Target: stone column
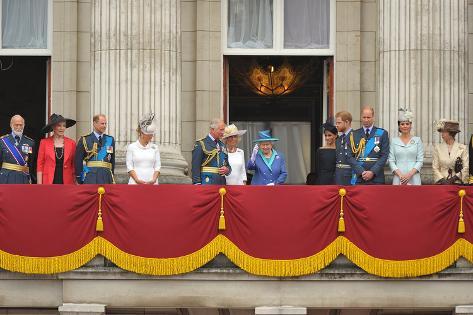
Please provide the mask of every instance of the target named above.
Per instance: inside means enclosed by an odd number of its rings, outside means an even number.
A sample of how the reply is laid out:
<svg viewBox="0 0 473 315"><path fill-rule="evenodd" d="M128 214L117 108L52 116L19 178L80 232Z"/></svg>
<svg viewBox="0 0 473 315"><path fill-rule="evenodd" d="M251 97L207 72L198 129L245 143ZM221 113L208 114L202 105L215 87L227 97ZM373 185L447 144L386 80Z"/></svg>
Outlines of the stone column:
<svg viewBox="0 0 473 315"><path fill-rule="evenodd" d="M91 75L91 114L104 113L108 118L108 133L115 136L118 165L117 173L125 174L124 155L126 145L137 140L136 130L139 117L148 112L156 113L159 126L155 141L160 147L162 166L160 182L182 183L191 181L185 174L188 166L181 153L181 43L180 20L180 0L130 0L94 0L92 6Z"/></svg>
<svg viewBox="0 0 473 315"><path fill-rule="evenodd" d="M69 303L65 303L61 306L59 306L58 311L59 309L59 314L64 315L104 315L105 313L105 305L101 304L81 304Z"/></svg>
<svg viewBox="0 0 473 315"><path fill-rule="evenodd" d="M378 82L379 98L377 109L378 125L388 130L391 135L397 135L397 108L406 106L413 110L415 117L412 131L424 141L427 160L431 157L432 144L438 143L440 139L433 122L443 118L459 120L462 131L466 131L468 115L467 96L467 54L467 0L452 0L446 1L428 0L420 1L398 0L380 0L378 5L379 21L379 44L378 48L379 68ZM465 143L467 132L463 132L458 135L458 141Z"/></svg>

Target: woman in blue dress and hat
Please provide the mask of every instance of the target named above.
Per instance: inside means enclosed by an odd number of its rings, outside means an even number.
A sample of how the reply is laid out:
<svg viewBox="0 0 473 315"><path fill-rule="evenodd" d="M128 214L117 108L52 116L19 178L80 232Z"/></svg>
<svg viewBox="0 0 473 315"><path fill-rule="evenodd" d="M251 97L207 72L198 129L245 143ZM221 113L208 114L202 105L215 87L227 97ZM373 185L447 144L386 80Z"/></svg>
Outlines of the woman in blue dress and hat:
<svg viewBox="0 0 473 315"><path fill-rule="evenodd" d="M285 183L287 176L286 165L284 157L273 148L273 142L280 140L277 138L273 138L269 129L263 131L259 131L258 138L254 141L256 144L254 148L250 159L247 164L247 169L255 171L251 184L254 185L277 185Z"/></svg>

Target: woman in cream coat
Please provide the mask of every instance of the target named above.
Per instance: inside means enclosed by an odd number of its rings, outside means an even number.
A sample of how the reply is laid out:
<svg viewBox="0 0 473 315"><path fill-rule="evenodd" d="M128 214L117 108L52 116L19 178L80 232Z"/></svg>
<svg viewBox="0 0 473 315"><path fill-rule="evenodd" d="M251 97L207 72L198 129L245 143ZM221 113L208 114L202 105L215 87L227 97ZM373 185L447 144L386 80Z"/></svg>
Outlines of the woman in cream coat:
<svg viewBox="0 0 473 315"><path fill-rule="evenodd" d="M400 109L398 117L398 123L400 135L401 136L393 138L390 145L389 162L390 167L393 173L393 185L421 185L421 179L420 172L423 165L424 153L423 144L420 137L411 136L413 113L406 109Z"/></svg>
<svg viewBox="0 0 473 315"><path fill-rule="evenodd" d="M437 131L440 132L443 142L435 146L433 152L433 160L432 165L434 178L434 182L438 184L459 184L467 182L469 161L468 155L468 151L465 145L457 142L455 139L456 134L460 132L459 127L459 122L441 119L437 125ZM455 170L456 163L458 169Z"/></svg>

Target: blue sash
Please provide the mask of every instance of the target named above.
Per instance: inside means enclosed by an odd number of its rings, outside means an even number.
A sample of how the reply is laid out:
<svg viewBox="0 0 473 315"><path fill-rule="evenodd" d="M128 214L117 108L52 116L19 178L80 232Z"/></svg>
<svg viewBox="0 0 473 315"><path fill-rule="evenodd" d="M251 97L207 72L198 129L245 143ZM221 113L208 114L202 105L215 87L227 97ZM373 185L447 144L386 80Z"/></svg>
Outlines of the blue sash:
<svg viewBox="0 0 473 315"><path fill-rule="evenodd" d="M263 161L268 167L271 171L272 169L272 165L277 154L277 151L273 149L272 148L273 153L270 159L266 159L261 150L258 151L258 152L261 157Z"/></svg>
<svg viewBox="0 0 473 315"><path fill-rule="evenodd" d="M93 156L90 160L91 161L103 161L105 158L107 154L107 148L111 146L112 144L112 137L109 137L104 135L105 142L98 153L97 154L95 158L95 160ZM83 170L81 176L81 180L84 181L87 173L91 170L90 169L87 165L83 165Z"/></svg>
<svg viewBox="0 0 473 315"><path fill-rule="evenodd" d="M375 135L369 139L366 143L364 152L363 157L366 158L371 152L378 143L375 144L375 139L376 137L380 138L383 134L384 130L379 128L375 130Z"/></svg>
<svg viewBox="0 0 473 315"><path fill-rule="evenodd" d="M368 140L365 145L365 147L362 158L366 158L368 156L377 144L375 144L375 137L379 137L380 138L383 134L384 130L379 128L377 128L375 132L375 135ZM357 177L357 175L353 169L352 174L351 181L351 185L356 185ZM362 161L358 161L358 162L361 166L363 163Z"/></svg>
<svg viewBox="0 0 473 315"><path fill-rule="evenodd" d="M16 146L10 141L8 137L5 137L1 139L11 154L12 154L16 161L18 165L23 166L27 165L26 164L26 162Z"/></svg>

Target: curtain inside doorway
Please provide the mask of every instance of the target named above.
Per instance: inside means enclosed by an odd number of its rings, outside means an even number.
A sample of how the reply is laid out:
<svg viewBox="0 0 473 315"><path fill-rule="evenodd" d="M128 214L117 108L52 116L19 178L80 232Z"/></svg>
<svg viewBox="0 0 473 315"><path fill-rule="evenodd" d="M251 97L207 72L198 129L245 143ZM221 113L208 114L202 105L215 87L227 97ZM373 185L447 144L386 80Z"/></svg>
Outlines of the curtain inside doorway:
<svg viewBox="0 0 473 315"><path fill-rule="evenodd" d="M229 0L228 5L228 48L271 48L273 45L273 5L272 0Z"/></svg>
<svg viewBox="0 0 473 315"><path fill-rule="evenodd" d="M2 48L16 48L43 49L47 48L48 18L48 0L2 0Z"/></svg>
<svg viewBox="0 0 473 315"><path fill-rule="evenodd" d="M280 140L274 144L276 151L282 153L286 160L288 175L286 184L305 184L307 175L310 171L310 158L311 138L310 134L311 126L309 122L243 122L235 121L234 124L240 129L246 129L247 133L243 135L239 146L245 153L246 161L250 156L254 146L253 140L258 139L258 131L268 129L272 129L272 135Z"/></svg>
<svg viewBox="0 0 473 315"><path fill-rule="evenodd" d="M285 1L284 14L284 44L285 48L304 49L318 49L329 48L330 22L330 0L293 0L289 1Z"/></svg>

